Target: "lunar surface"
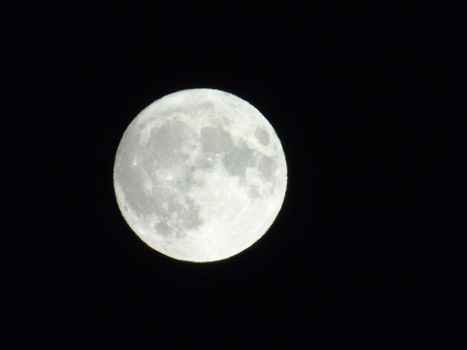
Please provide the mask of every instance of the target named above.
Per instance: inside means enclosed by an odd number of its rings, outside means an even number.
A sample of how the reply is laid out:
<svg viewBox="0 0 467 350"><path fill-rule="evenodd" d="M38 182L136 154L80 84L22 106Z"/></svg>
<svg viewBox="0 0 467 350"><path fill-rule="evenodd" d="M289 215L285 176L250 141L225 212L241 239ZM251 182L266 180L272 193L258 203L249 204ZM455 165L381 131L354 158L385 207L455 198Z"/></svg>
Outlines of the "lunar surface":
<svg viewBox="0 0 467 350"><path fill-rule="evenodd" d="M129 125L124 133L117 150L114 166L113 180L118 207L131 229L150 247L170 257L180 260L196 262L207 262L225 259L245 250L263 236L275 219L283 203L287 181L287 170L285 157L280 141L273 128L257 109L245 101L229 93L211 89L192 89L175 92L157 100L142 111Z"/></svg>

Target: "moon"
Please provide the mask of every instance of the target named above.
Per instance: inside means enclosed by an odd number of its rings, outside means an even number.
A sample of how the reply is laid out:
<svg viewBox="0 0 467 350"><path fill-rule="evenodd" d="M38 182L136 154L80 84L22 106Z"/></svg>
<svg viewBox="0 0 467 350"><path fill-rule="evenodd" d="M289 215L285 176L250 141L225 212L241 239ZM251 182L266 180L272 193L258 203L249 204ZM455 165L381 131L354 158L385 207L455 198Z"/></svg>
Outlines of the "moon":
<svg viewBox="0 0 467 350"><path fill-rule="evenodd" d="M248 102L230 93L212 89L188 89L169 94L153 102L135 117L124 132L116 153L113 172L113 180L117 204L125 220L138 237L156 251L178 260L196 262L209 262L226 259L239 253L251 246L265 234L272 224L281 208L285 195L287 183L287 167L282 145L274 129L262 114Z"/></svg>

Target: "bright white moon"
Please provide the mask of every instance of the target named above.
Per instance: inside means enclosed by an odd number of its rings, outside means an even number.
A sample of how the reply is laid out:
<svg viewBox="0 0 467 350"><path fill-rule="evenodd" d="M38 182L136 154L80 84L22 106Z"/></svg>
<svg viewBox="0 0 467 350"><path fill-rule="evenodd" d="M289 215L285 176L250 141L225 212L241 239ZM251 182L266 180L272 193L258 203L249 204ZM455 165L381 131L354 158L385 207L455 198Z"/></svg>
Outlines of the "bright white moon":
<svg viewBox="0 0 467 350"><path fill-rule="evenodd" d="M122 137L116 155L114 167L114 185L118 206L129 226L148 246L172 258L195 262L209 262L228 258L248 248L266 232L275 219L283 203L287 181L287 168L282 146L273 128L257 109L242 99L226 92L210 89L192 89L175 92L156 101L143 110L129 125Z"/></svg>

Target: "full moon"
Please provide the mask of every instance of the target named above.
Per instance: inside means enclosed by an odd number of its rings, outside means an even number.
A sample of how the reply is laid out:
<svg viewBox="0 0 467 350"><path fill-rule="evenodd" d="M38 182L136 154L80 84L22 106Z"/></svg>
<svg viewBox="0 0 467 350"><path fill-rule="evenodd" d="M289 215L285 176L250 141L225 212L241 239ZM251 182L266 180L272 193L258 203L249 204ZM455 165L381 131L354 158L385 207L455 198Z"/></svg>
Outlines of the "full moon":
<svg viewBox="0 0 467 350"><path fill-rule="evenodd" d="M117 204L124 218L132 230L151 248L174 259L195 262L208 262L226 259L243 251L260 239L273 223L283 203L287 182L287 169L285 157L280 141L274 129L262 114L248 102L230 93L212 89L188 89L169 94L153 102L135 117L124 132L116 153L113 174L113 180Z"/></svg>

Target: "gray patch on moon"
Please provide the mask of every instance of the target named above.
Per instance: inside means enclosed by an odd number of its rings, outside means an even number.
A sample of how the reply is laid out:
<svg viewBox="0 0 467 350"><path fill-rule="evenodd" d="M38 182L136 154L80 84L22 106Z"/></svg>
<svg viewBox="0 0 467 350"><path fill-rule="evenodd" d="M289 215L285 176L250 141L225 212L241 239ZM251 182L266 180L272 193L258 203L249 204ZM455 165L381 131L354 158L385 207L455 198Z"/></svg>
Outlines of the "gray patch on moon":
<svg viewBox="0 0 467 350"><path fill-rule="evenodd" d="M262 156L260 160L258 165L258 169L261 175L267 180L272 180L274 174L277 166L274 158L265 156Z"/></svg>
<svg viewBox="0 0 467 350"><path fill-rule="evenodd" d="M245 144L243 141L239 146L231 148L224 156L222 160L224 167L228 173L234 176L245 177L246 168L254 165L255 158L256 152Z"/></svg>
<svg viewBox="0 0 467 350"><path fill-rule="evenodd" d="M200 137L203 150L209 153L223 153L227 151L232 148L233 143L229 133L222 129L218 127L205 127L201 129L201 133Z"/></svg>
<svg viewBox="0 0 467 350"><path fill-rule="evenodd" d="M188 197L184 196L181 198L161 188L159 195L153 197L153 203L151 211L159 220L154 226L155 231L159 234L164 235L175 235L179 237L183 236L185 231L191 230L201 226L202 222L200 215L200 209L196 203Z"/></svg>
<svg viewBox="0 0 467 350"><path fill-rule="evenodd" d="M258 127L255 132L255 135L260 144L264 145L262 146L266 146L268 145L270 141L269 139L269 135L265 129L260 127Z"/></svg>
<svg viewBox="0 0 467 350"><path fill-rule="evenodd" d="M250 196L250 197L255 198L256 198L260 197L260 193L258 187L259 186L249 186L248 192Z"/></svg>
<svg viewBox="0 0 467 350"><path fill-rule="evenodd" d="M176 177L175 182L175 188L176 186L179 190L186 191L187 194L194 186L199 186L202 184L200 180L196 178L196 172L197 168L194 166L189 166L188 168L184 170Z"/></svg>
<svg viewBox="0 0 467 350"><path fill-rule="evenodd" d="M215 164L215 159L212 157L202 157L204 158L200 158L196 161L195 166L198 169L213 169Z"/></svg>
<svg viewBox="0 0 467 350"><path fill-rule="evenodd" d="M155 224L154 223L154 228L158 234L164 235L165 236L166 236L173 232L172 231L171 227L165 222L162 221Z"/></svg>
<svg viewBox="0 0 467 350"><path fill-rule="evenodd" d="M165 166L171 166L178 165L188 160L189 154L182 151L186 141L191 138L189 126L180 121L174 120L172 121L168 121L158 128L151 131L151 136L146 147L146 157L148 161L152 161L154 159L162 165ZM147 162L143 162L143 164L147 164Z"/></svg>

